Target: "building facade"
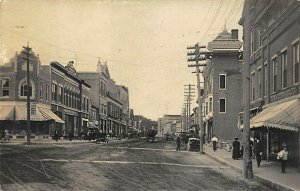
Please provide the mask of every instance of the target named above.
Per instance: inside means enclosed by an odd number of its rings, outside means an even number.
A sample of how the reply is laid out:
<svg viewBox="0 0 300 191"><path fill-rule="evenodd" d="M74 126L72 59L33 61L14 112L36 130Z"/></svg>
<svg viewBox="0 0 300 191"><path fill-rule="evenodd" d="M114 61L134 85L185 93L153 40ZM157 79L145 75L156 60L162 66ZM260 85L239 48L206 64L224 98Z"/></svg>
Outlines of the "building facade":
<svg viewBox="0 0 300 191"><path fill-rule="evenodd" d="M31 135L31 139L49 139L52 135L52 130L58 126L61 127L65 122L51 111L51 81L50 66L42 66L39 57L31 50L28 52L25 48L19 53L17 53L10 61L10 62L0 67L1 88L0 91L0 122L1 130L8 129L13 139L26 140L27 104L27 95L30 94L30 113ZM29 87L27 84L27 59L29 59Z"/></svg>
<svg viewBox="0 0 300 191"><path fill-rule="evenodd" d="M58 116L65 121L65 125L59 130L62 137L72 136L77 137L81 131L86 131L88 127L90 107L91 107L90 100L90 91L91 85L83 80L78 76L76 71L72 62L70 62L65 66L64 66L57 62L50 62L51 74L51 110Z"/></svg>
<svg viewBox="0 0 300 191"><path fill-rule="evenodd" d="M241 54L240 49L242 44L238 39L238 30L232 30L230 34L225 28L224 31L217 36L213 41L209 42L207 48L210 54L206 62L206 66L203 72L204 83L203 107L203 120L205 123L205 132L207 141L210 141L213 135L215 135L221 140L231 140L235 137L241 137L241 133L237 130L237 115L240 111L242 104L242 61L240 61L239 56Z"/></svg>
<svg viewBox="0 0 300 191"><path fill-rule="evenodd" d="M250 0L245 2L243 15L239 22L244 28L244 34L245 38L244 45L244 51L247 51L247 57L244 57L244 64L250 65L250 103L251 113L250 125L252 136L259 138L263 141L265 157L269 160L275 159L276 153L280 150L282 146L287 146L289 151L289 160L300 166L299 148L300 108L300 74L299 51L299 35L300 28L299 19L300 21L299 6L300 2L296 0L285 0L287 1L273 0L260 1L256 0Z"/></svg>

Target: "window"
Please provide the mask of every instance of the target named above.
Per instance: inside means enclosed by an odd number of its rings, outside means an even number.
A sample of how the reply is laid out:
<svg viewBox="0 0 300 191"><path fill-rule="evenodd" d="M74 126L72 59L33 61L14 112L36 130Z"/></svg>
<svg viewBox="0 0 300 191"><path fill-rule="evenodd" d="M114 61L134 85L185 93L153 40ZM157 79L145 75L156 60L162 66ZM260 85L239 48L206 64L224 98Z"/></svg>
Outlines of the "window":
<svg viewBox="0 0 300 191"><path fill-rule="evenodd" d="M254 31L255 30L251 29L250 34L250 46L251 56L254 52Z"/></svg>
<svg viewBox="0 0 300 191"><path fill-rule="evenodd" d="M224 98L220 98L219 102L220 104L220 108L219 109L220 113L226 113L226 99Z"/></svg>
<svg viewBox="0 0 300 191"><path fill-rule="evenodd" d="M300 79L300 69L299 56L300 52L299 47L299 41L293 45L293 79L294 83L298 83L300 81L299 77Z"/></svg>
<svg viewBox="0 0 300 191"><path fill-rule="evenodd" d="M205 113L207 116L208 112L208 103L207 101L205 107L206 105L206 113Z"/></svg>
<svg viewBox="0 0 300 191"><path fill-rule="evenodd" d="M258 28L258 44L260 48L262 45L261 32L260 28L259 30Z"/></svg>
<svg viewBox="0 0 300 191"><path fill-rule="evenodd" d="M264 65L264 95L267 96L268 92L268 65L266 62Z"/></svg>
<svg viewBox="0 0 300 191"><path fill-rule="evenodd" d="M9 78L2 78L2 96L9 96L9 89L10 83L9 82Z"/></svg>
<svg viewBox="0 0 300 191"><path fill-rule="evenodd" d="M278 70L277 65L277 58L275 58L272 60L273 70L273 92L276 92L277 90L277 75L278 71L276 70Z"/></svg>
<svg viewBox="0 0 300 191"><path fill-rule="evenodd" d="M57 99L57 85L53 83L52 84L52 101L55 101L56 103Z"/></svg>
<svg viewBox="0 0 300 191"><path fill-rule="evenodd" d="M213 111L212 110L212 98L209 98L209 112Z"/></svg>
<svg viewBox="0 0 300 191"><path fill-rule="evenodd" d="M40 82L39 96L40 100L42 100L43 96L43 81Z"/></svg>
<svg viewBox="0 0 300 191"><path fill-rule="evenodd" d="M221 89L225 90L226 88L226 75L224 74L220 74L219 77L219 89Z"/></svg>
<svg viewBox="0 0 300 191"><path fill-rule="evenodd" d="M49 102L49 84L46 84L46 96L45 94L46 98L45 96L47 102L48 100Z"/></svg>
<svg viewBox="0 0 300 191"><path fill-rule="evenodd" d="M58 86L58 99L57 97L58 101L58 102L62 102L63 100L63 87L62 86Z"/></svg>
<svg viewBox="0 0 300 191"><path fill-rule="evenodd" d="M257 75L258 85L258 97L261 98L262 96L262 83L261 79L262 81L261 74L261 68L259 68L258 71Z"/></svg>
<svg viewBox="0 0 300 191"><path fill-rule="evenodd" d="M282 88L288 87L287 86L287 51L286 51L282 53L281 56L281 76Z"/></svg>
<svg viewBox="0 0 300 191"><path fill-rule="evenodd" d="M251 101L254 101L255 99L255 74L254 71L251 75L250 83L251 89L251 95L250 93L251 97Z"/></svg>
<svg viewBox="0 0 300 191"><path fill-rule="evenodd" d="M29 96L32 96L32 87L30 82L29 87L28 86L26 81L24 81L21 85L21 96L27 96L29 92Z"/></svg>

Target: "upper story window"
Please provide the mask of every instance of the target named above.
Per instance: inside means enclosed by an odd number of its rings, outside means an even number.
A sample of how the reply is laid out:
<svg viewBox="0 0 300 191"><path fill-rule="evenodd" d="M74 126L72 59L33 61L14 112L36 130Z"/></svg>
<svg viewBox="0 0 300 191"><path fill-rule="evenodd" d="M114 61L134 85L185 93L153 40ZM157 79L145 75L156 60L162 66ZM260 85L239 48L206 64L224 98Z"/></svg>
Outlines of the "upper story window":
<svg viewBox="0 0 300 191"><path fill-rule="evenodd" d="M261 68L259 68L257 72L258 87L258 97L261 98L262 96L262 81L261 72Z"/></svg>
<svg viewBox="0 0 300 191"><path fill-rule="evenodd" d="M220 103L219 112L222 113L226 113L226 99L224 98L220 98L219 103Z"/></svg>
<svg viewBox="0 0 300 191"><path fill-rule="evenodd" d="M49 101L49 84L46 84L45 91L45 97L46 101Z"/></svg>
<svg viewBox="0 0 300 191"><path fill-rule="evenodd" d="M255 99L255 73L254 71L251 75L250 83L251 89L251 101L254 101Z"/></svg>
<svg viewBox="0 0 300 191"><path fill-rule="evenodd" d="M267 61L264 65L264 95L267 96L268 92L268 66Z"/></svg>
<svg viewBox="0 0 300 191"><path fill-rule="evenodd" d="M2 83L2 96L9 96L9 91L10 83L10 79L8 78L3 78L1 79Z"/></svg>
<svg viewBox="0 0 300 191"><path fill-rule="evenodd" d="M29 87L28 86L26 81L24 81L23 83L22 81L21 88L21 96L27 96L29 93L29 96L32 96L32 86L30 82Z"/></svg>
<svg viewBox="0 0 300 191"><path fill-rule="evenodd" d="M278 75L277 77L278 73L277 58L275 58L272 60L273 70L273 92L276 92L278 87L277 88Z"/></svg>
<svg viewBox="0 0 300 191"><path fill-rule="evenodd" d="M221 90L225 90L226 88L226 74L220 74L219 77L219 89Z"/></svg>
<svg viewBox="0 0 300 191"><path fill-rule="evenodd" d="M43 83L44 85L43 81L40 81L39 95L39 99L42 100L43 96L43 85L44 87Z"/></svg>
<svg viewBox="0 0 300 191"><path fill-rule="evenodd" d="M300 52L299 47L299 40L297 43L293 44L293 79L294 83L296 83L300 82L300 69L299 56Z"/></svg>
<svg viewBox="0 0 300 191"><path fill-rule="evenodd" d="M56 103L57 99L57 84L53 83L52 84L52 101L55 101Z"/></svg>
<svg viewBox="0 0 300 191"><path fill-rule="evenodd" d="M254 52L254 29L251 29L250 34L250 46L251 56Z"/></svg>
<svg viewBox="0 0 300 191"><path fill-rule="evenodd" d="M281 55L281 76L282 88L288 87L287 86L287 51L284 51Z"/></svg>
<svg viewBox="0 0 300 191"><path fill-rule="evenodd" d="M212 98L209 98L209 112L213 111L212 110Z"/></svg>

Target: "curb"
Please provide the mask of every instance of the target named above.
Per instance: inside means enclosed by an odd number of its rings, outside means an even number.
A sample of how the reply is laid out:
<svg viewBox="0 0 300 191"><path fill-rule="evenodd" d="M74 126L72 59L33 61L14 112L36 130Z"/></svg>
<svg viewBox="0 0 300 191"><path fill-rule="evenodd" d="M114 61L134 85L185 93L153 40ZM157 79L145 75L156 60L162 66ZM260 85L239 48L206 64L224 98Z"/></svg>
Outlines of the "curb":
<svg viewBox="0 0 300 191"><path fill-rule="evenodd" d="M297 191L297 190L286 185L282 185L275 182L271 180L260 175L253 174L253 179L256 181L268 186L277 190L284 191ZM232 167L236 172L241 173L244 171L242 169L235 166L224 160L211 155L212 154L206 153L205 153L208 157L224 165L226 165Z"/></svg>

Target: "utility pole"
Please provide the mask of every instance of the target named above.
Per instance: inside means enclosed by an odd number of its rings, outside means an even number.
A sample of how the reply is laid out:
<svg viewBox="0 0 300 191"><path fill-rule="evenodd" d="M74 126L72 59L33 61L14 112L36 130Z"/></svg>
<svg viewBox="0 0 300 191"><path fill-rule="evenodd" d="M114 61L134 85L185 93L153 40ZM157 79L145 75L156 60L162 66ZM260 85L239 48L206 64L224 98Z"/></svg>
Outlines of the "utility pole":
<svg viewBox="0 0 300 191"><path fill-rule="evenodd" d="M23 47L26 51L26 58L25 58L27 62L27 143L29 146L31 142L30 139L31 135L30 128L30 99L31 93L30 89L31 85L30 84L30 80L29 75L30 77L29 71L30 73L29 60L29 55L31 51L31 48L29 47L29 43L27 43L27 47L23 46Z"/></svg>
<svg viewBox="0 0 300 191"><path fill-rule="evenodd" d="M192 88L196 85L187 84L189 85L184 85L184 86L189 88L187 89L183 89L185 90L184 94L185 93L186 100L184 101L187 101L187 107L188 123L187 122L188 129L191 125L191 117L190 119L191 113L191 105L192 97L195 96L191 94L195 93L194 90L196 89Z"/></svg>
<svg viewBox="0 0 300 191"><path fill-rule="evenodd" d="M249 150L250 150L250 115L250 50L249 48L245 48L243 54L243 62L244 60L243 69L243 88L244 86L243 93L243 148L244 146L243 153L243 177L246 179L252 179L253 177L252 160L251 162ZM251 1L247 0L245 2L244 13L245 11L244 20L245 25L244 26L243 25L245 34L244 35L244 41L245 45L249 45L250 41L250 21L249 23L250 15L250 2Z"/></svg>
<svg viewBox="0 0 300 191"><path fill-rule="evenodd" d="M195 46L191 47L187 47L187 49L192 49L195 51L193 52L188 52L187 55L190 56L194 56L194 58L188 58L188 62L194 62L195 60L196 64L194 65L188 65L188 67L196 67L197 77L198 98L198 114L199 130L200 148L200 152L201 154L205 154L204 151L204 146L203 148L204 142L203 135L204 133L203 128L202 109L201 90L200 81L200 77L199 72L200 74L200 68L198 67L205 66L207 65L205 64L199 64L199 60L200 61L206 60L205 56L201 58L201 54L205 53L200 51L201 48L207 48L204 46L199 46L198 42Z"/></svg>

